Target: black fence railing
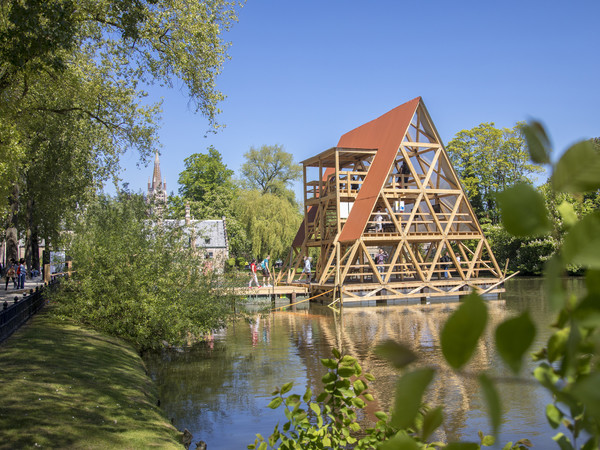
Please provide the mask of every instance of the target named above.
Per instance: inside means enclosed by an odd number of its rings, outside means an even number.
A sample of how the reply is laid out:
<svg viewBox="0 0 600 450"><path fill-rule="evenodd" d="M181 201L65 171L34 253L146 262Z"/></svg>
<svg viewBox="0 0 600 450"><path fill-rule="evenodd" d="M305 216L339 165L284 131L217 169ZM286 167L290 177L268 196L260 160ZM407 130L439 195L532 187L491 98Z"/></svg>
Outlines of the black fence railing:
<svg viewBox="0 0 600 450"><path fill-rule="evenodd" d="M45 301L43 293L44 288L39 286L35 290L31 290L29 294L21 297L16 297L11 300L6 300L0 303L0 342L2 342L13 333L30 318L40 310L44 305Z"/></svg>

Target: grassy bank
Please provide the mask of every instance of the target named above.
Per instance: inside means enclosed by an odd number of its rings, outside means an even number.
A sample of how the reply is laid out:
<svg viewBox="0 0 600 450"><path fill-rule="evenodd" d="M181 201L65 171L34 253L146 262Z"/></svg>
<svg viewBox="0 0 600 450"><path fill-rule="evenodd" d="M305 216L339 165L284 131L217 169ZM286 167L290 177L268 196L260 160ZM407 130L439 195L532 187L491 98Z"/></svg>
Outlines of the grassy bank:
<svg viewBox="0 0 600 450"><path fill-rule="evenodd" d="M168 421L161 410L156 406L157 398L152 382L146 374L142 361L133 348L123 342L89 330L59 322L46 312L42 312L0 346L0 449L49 447L56 448L122 449L127 448L182 448L180 434Z"/></svg>

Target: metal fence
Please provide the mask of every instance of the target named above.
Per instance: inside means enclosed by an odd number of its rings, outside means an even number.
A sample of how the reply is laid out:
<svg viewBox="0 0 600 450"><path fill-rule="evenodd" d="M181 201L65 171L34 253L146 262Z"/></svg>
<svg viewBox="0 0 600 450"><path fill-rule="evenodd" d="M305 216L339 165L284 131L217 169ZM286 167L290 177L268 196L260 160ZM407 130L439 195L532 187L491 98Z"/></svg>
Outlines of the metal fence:
<svg viewBox="0 0 600 450"><path fill-rule="evenodd" d="M24 323L35 314L44 306L45 300L43 294L43 288L38 287L34 290L31 290L29 294L20 298L16 297L12 300L6 300L0 304L0 342L2 342L18 329Z"/></svg>

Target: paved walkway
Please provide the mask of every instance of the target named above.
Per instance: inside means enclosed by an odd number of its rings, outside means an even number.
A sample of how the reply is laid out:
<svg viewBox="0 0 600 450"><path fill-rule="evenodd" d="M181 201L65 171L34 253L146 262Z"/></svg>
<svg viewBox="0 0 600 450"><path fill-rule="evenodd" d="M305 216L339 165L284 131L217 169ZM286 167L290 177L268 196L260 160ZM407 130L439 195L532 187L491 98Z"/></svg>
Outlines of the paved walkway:
<svg viewBox="0 0 600 450"><path fill-rule="evenodd" d="M40 276L31 279L27 278L25 282L25 289L14 289L14 285L11 279L9 281L7 290L5 290L6 283L6 279L4 277L0 278L0 303L6 301L10 302L14 300L15 297L23 298L23 293L28 293L31 289L35 290L36 286L43 286L44 284L42 277Z"/></svg>

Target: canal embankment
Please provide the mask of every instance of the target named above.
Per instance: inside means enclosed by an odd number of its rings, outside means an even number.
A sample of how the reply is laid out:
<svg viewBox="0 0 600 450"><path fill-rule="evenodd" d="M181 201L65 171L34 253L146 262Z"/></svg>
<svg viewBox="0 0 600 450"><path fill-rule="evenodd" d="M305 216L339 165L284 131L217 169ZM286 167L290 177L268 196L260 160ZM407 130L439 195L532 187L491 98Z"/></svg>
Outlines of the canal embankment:
<svg viewBox="0 0 600 450"><path fill-rule="evenodd" d="M154 384L147 374L143 361L133 347L121 340L62 321L43 310L0 346L0 449L29 448L84 448L88 449L159 448L182 448L181 434L169 421L158 405L158 397Z"/></svg>

